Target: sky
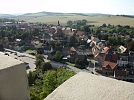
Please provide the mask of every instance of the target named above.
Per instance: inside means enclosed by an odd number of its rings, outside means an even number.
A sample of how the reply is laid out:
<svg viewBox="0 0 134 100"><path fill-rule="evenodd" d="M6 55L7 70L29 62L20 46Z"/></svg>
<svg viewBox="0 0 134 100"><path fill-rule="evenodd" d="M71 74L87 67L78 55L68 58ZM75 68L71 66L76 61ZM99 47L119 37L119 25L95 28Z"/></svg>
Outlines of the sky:
<svg viewBox="0 0 134 100"><path fill-rule="evenodd" d="M45 11L52 12L73 13L96 13L111 14L115 14L113 15L119 14L134 15L134 0L0 0L0 14L16 14L33 13Z"/></svg>

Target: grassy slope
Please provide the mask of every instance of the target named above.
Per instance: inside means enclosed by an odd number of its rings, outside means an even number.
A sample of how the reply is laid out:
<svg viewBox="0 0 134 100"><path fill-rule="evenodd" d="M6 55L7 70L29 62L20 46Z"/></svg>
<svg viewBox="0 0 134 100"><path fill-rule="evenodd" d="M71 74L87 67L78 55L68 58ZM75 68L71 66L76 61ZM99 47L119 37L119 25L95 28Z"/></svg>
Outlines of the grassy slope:
<svg viewBox="0 0 134 100"><path fill-rule="evenodd" d="M120 25L118 24L123 25L127 25L134 26L134 18L131 18L119 16L110 16L112 17L103 16L105 17L101 16L93 16L95 17L88 16L74 15L70 16L72 15L69 16L69 15L60 16L62 15L54 16L43 16L45 15L37 17L35 16L25 16L17 18L17 17L14 19L24 20L28 22L42 22L50 24L57 24L58 19L62 25L66 25L66 22L69 20L80 20L85 19L89 21L89 24L93 24L99 26L103 24L103 23L115 25Z"/></svg>

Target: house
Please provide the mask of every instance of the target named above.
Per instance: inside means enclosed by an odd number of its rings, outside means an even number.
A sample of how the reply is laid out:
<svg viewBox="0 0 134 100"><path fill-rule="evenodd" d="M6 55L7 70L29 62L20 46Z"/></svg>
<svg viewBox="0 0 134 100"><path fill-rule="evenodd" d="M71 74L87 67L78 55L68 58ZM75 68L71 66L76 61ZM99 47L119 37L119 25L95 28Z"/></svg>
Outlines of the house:
<svg viewBox="0 0 134 100"><path fill-rule="evenodd" d="M77 52L74 59L79 58L81 62L82 60L82 62L86 61L86 57L87 59L86 54L85 52L81 52L77 51Z"/></svg>
<svg viewBox="0 0 134 100"><path fill-rule="evenodd" d="M127 71L117 70L115 70L114 73L114 77L117 79L123 79L121 80L126 79L127 75Z"/></svg>
<svg viewBox="0 0 134 100"><path fill-rule="evenodd" d="M100 53L96 55L95 58L95 59L99 61L99 62L102 67L102 73L108 75L112 75L113 77L114 71L117 69L118 65L117 67L118 63L117 65L118 55L116 54L108 54L104 53ZM100 69L100 68L99 67L99 69Z"/></svg>
<svg viewBox="0 0 134 100"><path fill-rule="evenodd" d="M72 32L71 28L67 27L63 28L62 29L63 33L67 35L69 32Z"/></svg>
<svg viewBox="0 0 134 100"><path fill-rule="evenodd" d="M18 23L16 27L19 29L29 30L28 29L30 28L28 24L29 23L24 22L20 22L22 23Z"/></svg>
<svg viewBox="0 0 134 100"><path fill-rule="evenodd" d="M126 35L125 38L128 39L130 38L130 35Z"/></svg>
<svg viewBox="0 0 134 100"><path fill-rule="evenodd" d="M128 68L126 69L127 73L127 79L128 79L134 82L134 68Z"/></svg>
<svg viewBox="0 0 134 100"><path fill-rule="evenodd" d="M101 41L97 42L96 41L96 46L99 50L103 51L102 50L105 46L104 45Z"/></svg>
<svg viewBox="0 0 134 100"><path fill-rule="evenodd" d="M53 48L49 46L45 46L44 49L44 54L48 54L52 52L53 52Z"/></svg>
<svg viewBox="0 0 134 100"><path fill-rule="evenodd" d="M106 54L105 58L105 62L106 61L117 63L118 58L118 54Z"/></svg>
<svg viewBox="0 0 134 100"><path fill-rule="evenodd" d="M73 47L71 47L70 50L70 55L73 56L76 54L76 49Z"/></svg>
<svg viewBox="0 0 134 100"><path fill-rule="evenodd" d="M49 42L50 42L51 37L48 33L44 33L43 36L43 40Z"/></svg>
<svg viewBox="0 0 134 100"><path fill-rule="evenodd" d="M120 46L119 48L121 51L121 53L123 53L128 49L123 46Z"/></svg>
<svg viewBox="0 0 134 100"><path fill-rule="evenodd" d="M95 44L100 42L100 41L97 37L91 36L91 39L87 39L87 43L90 43L90 47L93 47L97 45Z"/></svg>
<svg viewBox="0 0 134 100"><path fill-rule="evenodd" d="M99 53L103 52L95 46L92 48L92 51L95 56L96 55Z"/></svg>
<svg viewBox="0 0 134 100"><path fill-rule="evenodd" d="M126 70L115 70L114 73L114 78L124 80L129 81L133 82L132 81L134 82L134 69L127 68Z"/></svg>
<svg viewBox="0 0 134 100"><path fill-rule="evenodd" d="M57 25L55 33L53 34L53 38L56 40L63 40L65 35L64 34L62 31L62 27L60 25L58 20L58 25Z"/></svg>
<svg viewBox="0 0 134 100"><path fill-rule="evenodd" d="M74 64L75 59L78 58L79 58L79 59L82 63L86 61L87 60L87 56L88 52L87 54L85 50L77 50L73 47L71 47L70 51L70 55L67 56L67 58L69 62L73 62Z"/></svg>
<svg viewBox="0 0 134 100"><path fill-rule="evenodd" d="M35 48L43 48L43 43L41 43L37 41L36 40L35 45L34 43Z"/></svg>
<svg viewBox="0 0 134 100"><path fill-rule="evenodd" d="M87 43L90 43L91 41L91 39L87 39Z"/></svg>
<svg viewBox="0 0 134 100"><path fill-rule="evenodd" d="M80 36L79 37L84 35L84 32L82 31L78 31L77 30L76 35Z"/></svg>
<svg viewBox="0 0 134 100"><path fill-rule="evenodd" d="M111 74L113 77L114 72L117 68L117 63L112 62L108 61L104 61L102 68L102 72L105 74L110 76Z"/></svg>
<svg viewBox="0 0 134 100"><path fill-rule="evenodd" d="M129 56L134 56L134 52L130 51L129 54Z"/></svg>
<svg viewBox="0 0 134 100"><path fill-rule="evenodd" d="M102 49L102 53L108 53L109 49L109 47L105 47Z"/></svg>
<svg viewBox="0 0 134 100"><path fill-rule="evenodd" d="M54 36L53 35L56 31L56 29L51 27L49 31L50 31L49 34L50 36Z"/></svg>
<svg viewBox="0 0 134 100"><path fill-rule="evenodd" d="M76 49L73 47L71 47L70 50L70 52L68 56L67 57L68 61L70 62L74 62L76 53Z"/></svg>
<svg viewBox="0 0 134 100"><path fill-rule="evenodd" d="M22 50L24 46L15 45L14 48L14 50L18 51L22 51Z"/></svg>
<svg viewBox="0 0 134 100"><path fill-rule="evenodd" d="M114 46L110 46L108 47L109 49L107 53L111 54L115 53L115 47Z"/></svg>
<svg viewBox="0 0 134 100"><path fill-rule="evenodd" d="M35 29L41 30L43 28L41 26L34 24L32 25L30 25L30 30L33 31Z"/></svg>
<svg viewBox="0 0 134 100"><path fill-rule="evenodd" d="M91 42L92 40L95 44L96 43L100 41L97 37L91 36Z"/></svg>
<svg viewBox="0 0 134 100"><path fill-rule="evenodd" d="M102 66L103 64L104 63L106 54L104 53L100 53L98 54L94 57L95 61L96 59Z"/></svg>
<svg viewBox="0 0 134 100"><path fill-rule="evenodd" d="M62 53L65 57L66 56L70 54L70 48L68 47L63 47L62 49Z"/></svg>
<svg viewBox="0 0 134 100"><path fill-rule="evenodd" d="M54 52L48 53L48 58L46 59L53 60L54 58L54 54L55 56L56 51L52 51Z"/></svg>
<svg viewBox="0 0 134 100"><path fill-rule="evenodd" d="M67 36L72 36L76 33L74 32L72 32L72 31L68 33Z"/></svg>
<svg viewBox="0 0 134 100"><path fill-rule="evenodd" d="M128 54L118 54L118 58L117 62L119 70L120 69L125 68L128 63Z"/></svg>
<svg viewBox="0 0 134 100"><path fill-rule="evenodd" d="M128 62L129 66L132 66L130 67L134 68L134 56L129 56L128 58Z"/></svg>
<svg viewBox="0 0 134 100"><path fill-rule="evenodd" d="M48 53L48 58L49 60L53 60L54 58L55 53L56 55L56 51L60 51L62 54L62 47L58 46L56 46L53 50L51 47L51 51L53 51ZM50 50L50 49L49 48L49 50Z"/></svg>
<svg viewBox="0 0 134 100"><path fill-rule="evenodd" d="M86 41L89 42L91 47L92 47L92 51L94 55L97 55L99 53L107 53L108 52L108 48L109 47L105 48L104 43L99 40L98 38L91 36L91 40Z"/></svg>

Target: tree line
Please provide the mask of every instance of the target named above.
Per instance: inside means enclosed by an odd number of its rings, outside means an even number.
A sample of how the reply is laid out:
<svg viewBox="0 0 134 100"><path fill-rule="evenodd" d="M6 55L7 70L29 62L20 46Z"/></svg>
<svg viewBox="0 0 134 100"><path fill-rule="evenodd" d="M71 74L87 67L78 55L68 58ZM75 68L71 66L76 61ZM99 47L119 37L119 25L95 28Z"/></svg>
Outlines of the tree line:
<svg viewBox="0 0 134 100"><path fill-rule="evenodd" d="M52 64L51 66L50 62L44 62L44 59L42 54L37 54L36 57L35 66L36 64L36 70L32 72L30 71L28 75L29 88L30 92L30 96L31 100L41 100L43 99L48 95L60 85L64 82L71 77L76 74L74 71L72 71L65 69L61 68L54 70L52 68Z"/></svg>

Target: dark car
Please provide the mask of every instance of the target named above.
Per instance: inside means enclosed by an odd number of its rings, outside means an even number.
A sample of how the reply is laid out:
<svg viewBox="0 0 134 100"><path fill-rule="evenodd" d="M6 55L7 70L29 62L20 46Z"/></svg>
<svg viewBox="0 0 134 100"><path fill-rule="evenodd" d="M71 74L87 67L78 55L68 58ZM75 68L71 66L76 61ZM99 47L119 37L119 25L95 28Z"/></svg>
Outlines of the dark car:
<svg viewBox="0 0 134 100"><path fill-rule="evenodd" d="M24 61L26 68L27 69L31 68L29 67L29 63L25 62Z"/></svg>
<svg viewBox="0 0 134 100"><path fill-rule="evenodd" d="M9 56L9 54L7 53L4 54Z"/></svg>
<svg viewBox="0 0 134 100"><path fill-rule="evenodd" d="M95 74L93 72L90 73Z"/></svg>
<svg viewBox="0 0 134 100"><path fill-rule="evenodd" d="M16 51L14 54L15 55L17 55Z"/></svg>

